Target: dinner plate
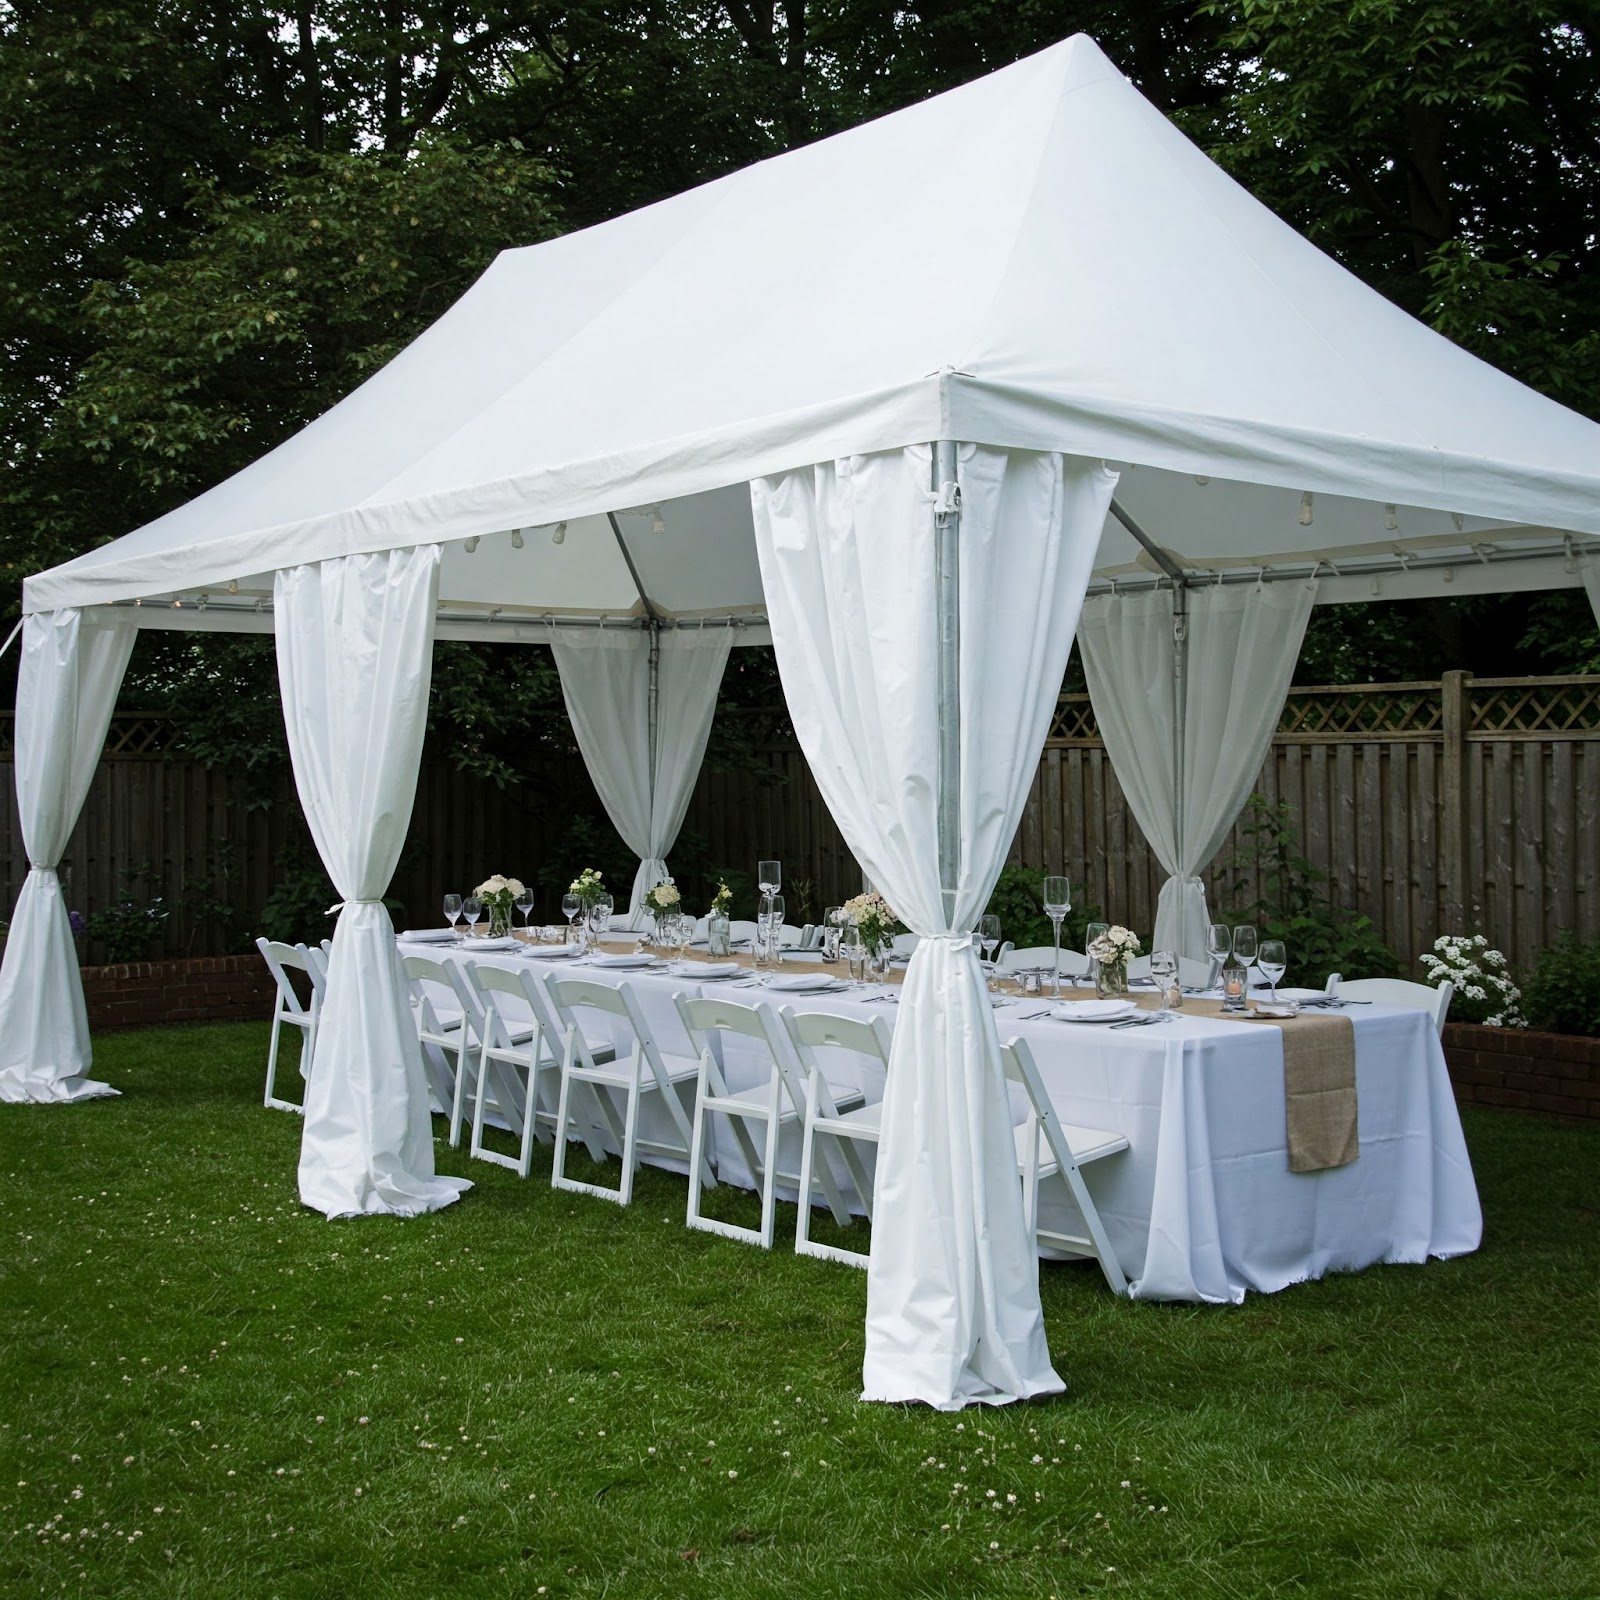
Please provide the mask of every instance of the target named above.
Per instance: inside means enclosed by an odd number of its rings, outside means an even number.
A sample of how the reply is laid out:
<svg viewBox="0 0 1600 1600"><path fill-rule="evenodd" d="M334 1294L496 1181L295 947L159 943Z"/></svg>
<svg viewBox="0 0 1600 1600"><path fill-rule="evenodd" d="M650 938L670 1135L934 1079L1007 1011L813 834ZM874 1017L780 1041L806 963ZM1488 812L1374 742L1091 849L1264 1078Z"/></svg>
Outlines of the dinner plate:
<svg viewBox="0 0 1600 1600"><path fill-rule="evenodd" d="M597 967L619 969L635 969L651 965L656 958L644 953L616 953L597 955L592 963Z"/></svg>
<svg viewBox="0 0 1600 1600"><path fill-rule="evenodd" d="M525 951L529 956L539 959L570 959L578 953L578 947L574 945L525 945Z"/></svg>
<svg viewBox="0 0 1600 1600"><path fill-rule="evenodd" d="M769 989L790 992L813 992L838 987L838 980L829 974L817 973L778 974L765 985Z"/></svg>
<svg viewBox="0 0 1600 1600"><path fill-rule="evenodd" d="M430 928L426 929L406 930L398 935L400 940L410 943L444 944L454 942L457 937L455 930L448 928Z"/></svg>
<svg viewBox="0 0 1600 1600"><path fill-rule="evenodd" d="M713 980L734 977L746 971L741 965L735 962L695 963L685 962L674 966L674 974L702 980Z"/></svg>
<svg viewBox="0 0 1600 1600"><path fill-rule="evenodd" d="M1119 1019L1137 1014L1140 1008L1129 1000L1082 1000L1062 1003L1053 1007L1049 1015L1058 1020L1077 1022L1105 1022Z"/></svg>
<svg viewBox="0 0 1600 1600"><path fill-rule="evenodd" d="M1326 998L1326 991L1314 988L1281 986L1277 990L1278 999L1299 1001L1314 1000L1321 1000Z"/></svg>
<svg viewBox="0 0 1600 1600"><path fill-rule="evenodd" d="M523 948L523 941L508 937L499 937L493 938L483 937L481 938L470 938L464 942L464 947L474 953L501 952Z"/></svg>

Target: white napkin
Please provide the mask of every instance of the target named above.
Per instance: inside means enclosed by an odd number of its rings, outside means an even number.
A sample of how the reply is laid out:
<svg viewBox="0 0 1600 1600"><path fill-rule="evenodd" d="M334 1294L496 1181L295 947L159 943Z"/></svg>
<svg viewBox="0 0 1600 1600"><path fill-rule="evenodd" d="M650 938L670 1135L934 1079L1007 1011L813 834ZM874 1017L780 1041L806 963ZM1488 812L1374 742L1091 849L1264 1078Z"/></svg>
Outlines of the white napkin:
<svg viewBox="0 0 1600 1600"><path fill-rule="evenodd" d="M448 928L411 929L400 933L397 937L402 941L414 943L443 944L453 942L457 936L455 930Z"/></svg>
<svg viewBox="0 0 1600 1600"><path fill-rule="evenodd" d="M814 973L779 974L770 979L766 985L769 989L790 992L809 992L837 987L838 980L828 974Z"/></svg>
<svg viewBox="0 0 1600 1600"><path fill-rule="evenodd" d="M597 955L592 964L598 967L609 968L632 969L649 966L655 958L643 953L634 954L617 953Z"/></svg>

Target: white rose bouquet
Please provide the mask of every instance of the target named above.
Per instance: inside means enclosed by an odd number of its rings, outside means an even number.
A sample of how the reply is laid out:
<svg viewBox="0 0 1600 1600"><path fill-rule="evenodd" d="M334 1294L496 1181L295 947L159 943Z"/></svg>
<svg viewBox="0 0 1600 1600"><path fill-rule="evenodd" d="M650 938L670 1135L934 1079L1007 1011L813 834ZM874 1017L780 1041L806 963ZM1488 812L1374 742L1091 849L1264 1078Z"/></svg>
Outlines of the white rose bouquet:
<svg viewBox="0 0 1600 1600"><path fill-rule="evenodd" d="M1448 979L1455 987L1452 1010L1456 1020L1479 1022L1487 1026L1525 1028L1528 1022L1520 1009L1521 989L1512 981L1503 952L1490 948L1484 935L1445 935L1435 940L1432 950L1419 957L1429 983L1436 986Z"/></svg>
<svg viewBox="0 0 1600 1600"><path fill-rule="evenodd" d="M681 893L670 878L654 886L644 897L644 904L647 910L657 916L677 912L681 906Z"/></svg>
<svg viewBox="0 0 1600 1600"><path fill-rule="evenodd" d="M903 931L902 926L893 910L877 891L869 891L847 900L842 909L846 916L861 932L864 943L870 953L890 943L897 933Z"/></svg>
<svg viewBox="0 0 1600 1600"><path fill-rule="evenodd" d="M602 876L594 868L586 868L569 886L569 892L578 896L586 911L592 908L605 892Z"/></svg>
<svg viewBox="0 0 1600 1600"><path fill-rule="evenodd" d="M504 936L512 928L512 912L515 902L525 895L525 885L518 879L496 873L477 886L474 893L488 911L489 917L487 932L491 936Z"/></svg>
<svg viewBox="0 0 1600 1600"><path fill-rule="evenodd" d="M1135 933L1121 925L1110 925L1103 934L1090 943L1086 952L1097 964L1102 976L1125 985L1128 962L1142 951L1141 941Z"/></svg>

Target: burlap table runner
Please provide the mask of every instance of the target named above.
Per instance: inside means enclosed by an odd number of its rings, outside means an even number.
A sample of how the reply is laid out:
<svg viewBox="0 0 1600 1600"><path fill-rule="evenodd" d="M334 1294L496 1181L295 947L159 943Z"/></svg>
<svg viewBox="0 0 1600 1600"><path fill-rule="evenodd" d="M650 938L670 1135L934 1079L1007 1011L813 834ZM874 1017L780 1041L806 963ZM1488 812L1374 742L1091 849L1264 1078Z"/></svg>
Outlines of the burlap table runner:
<svg viewBox="0 0 1600 1600"><path fill-rule="evenodd" d="M1305 1011L1292 1018L1256 1018L1253 1008L1246 1014L1224 1012L1220 1001L1185 997L1183 1013L1278 1028L1282 1034L1289 1171L1310 1172L1348 1165L1359 1156L1354 1032L1352 1020L1343 1014ZM1143 1009L1157 1009L1160 999L1151 993L1132 996Z"/></svg>
<svg viewBox="0 0 1600 1600"><path fill-rule="evenodd" d="M1184 999L1183 1014L1278 1028L1282 1035L1289 1171L1309 1172L1345 1166L1358 1158L1358 1114L1353 1023L1346 1015L1323 1012L1303 1012L1292 1018L1256 1018L1253 1009L1244 1015L1224 1012L1220 1001L1189 996ZM823 971L843 978L848 976L846 964L786 960L770 971L795 972ZM1144 1010L1159 1008L1159 996L1149 991L1134 991L1129 997ZM633 951L636 939L600 941L601 948L613 952ZM715 960L731 960L746 968L754 968L753 956L746 952ZM690 964L713 961L704 951L690 951L685 958ZM906 968L896 965L888 977L890 984L902 984ZM1063 991L1063 998L1086 998L1087 991Z"/></svg>

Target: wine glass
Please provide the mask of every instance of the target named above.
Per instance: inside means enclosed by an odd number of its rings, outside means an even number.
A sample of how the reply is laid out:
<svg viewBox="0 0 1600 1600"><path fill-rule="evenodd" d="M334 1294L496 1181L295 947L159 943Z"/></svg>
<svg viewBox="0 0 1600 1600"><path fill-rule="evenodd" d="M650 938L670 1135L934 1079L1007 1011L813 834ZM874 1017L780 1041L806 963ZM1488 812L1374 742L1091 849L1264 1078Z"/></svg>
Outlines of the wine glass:
<svg viewBox="0 0 1600 1600"><path fill-rule="evenodd" d="M1095 942L1109 930L1109 923L1101 921L1087 923L1085 933L1085 950L1089 965L1087 977L1090 986L1094 986L1099 964L1092 952Z"/></svg>
<svg viewBox="0 0 1600 1600"><path fill-rule="evenodd" d="M845 921L842 908L837 906L826 908L823 925L822 958L825 962L834 962L838 960L843 926Z"/></svg>
<svg viewBox="0 0 1600 1600"><path fill-rule="evenodd" d="M595 901L590 910L588 920L590 930L596 942L605 934L609 932L610 921L614 908L614 899L609 893L602 893Z"/></svg>
<svg viewBox="0 0 1600 1600"><path fill-rule="evenodd" d="M532 889L524 886L523 892L512 902L516 909L522 914L524 934L527 930L529 916L534 903L534 895Z"/></svg>
<svg viewBox="0 0 1600 1600"><path fill-rule="evenodd" d="M583 908L581 898L577 893L569 891L562 896L561 908L568 921L569 926L567 943L573 942L573 935L575 931L575 919Z"/></svg>
<svg viewBox="0 0 1600 1600"><path fill-rule="evenodd" d="M446 917L454 934L459 938L458 924L462 913L462 895L451 893L445 895L443 899L443 913Z"/></svg>
<svg viewBox="0 0 1600 1600"><path fill-rule="evenodd" d="M482 903L477 895L469 895L462 900L462 913L469 926L469 937L475 937L476 925L482 914Z"/></svg>
<svg viewBox="0 0 1600 1600"><path fill-rule="evenodd" d="M679 913L672 937L677 949L677 956L680 963L686 961L687 951L693 939L696 922L694 918L686 913Z"/></svg>
<svg viewBox="0 0 1600 1600"><path fill-rule="evenodd" d="M1061 925L1064 917L1071 909L1069 879L1064 876L1048 876L1044 879L1043 906L1052 923L1054 935L1054 997L1060 999L1060 959Z"/></svg>
<svg viewBox="0 0 1600 1600"><path fill-rule="evenodd" d="M1215 988L1220 980L1221 972L1233 950L1231 929L1228 924L1208 924L1206 947L1211 966L1208 982L1208 988Z"/></svg>
<svg viewBox="0 0 1600 1600"><path fill-rule="evenodd" d="M1178 972L1178 958L1174 952L1167 950L1158 950L1151 953L1150 961L1151 976L1155 980L1162 1006L1167 1004L1167 993Z"/></svg>
<svg viewBox="0 0 1600 1600"><path fill-rule="evenodd" d="M977 932L984 959L992 968L993 954L1000 941L1001 933L1001 925L999 917L992 913L986 913L980 917ZM992 969L988 980L992 987L993 975Z"/></svg>
<svg viewBox="0 0 1600 1600"><path fill-rule="evenodd" d="M1245 990L1250 987L1249 970L1256 964L1258 952L1258 931L1253 925L1240 925L1233 928L1233 953L1240 963L1246 970Z"/></svg>
<svg viewBox="0 0 1600 1600"><path fill-rule="evenodd" d="M785 900L780 894L772 893L768 898L758 923L758 937L764 944L767 961L774 965L781 961L782 928L785 912Z"/></svg>
<svg viewBox="0 0 1600 1600"><path fill-rule="evenodd" d="M864 979L864 968L867 952L864 938L860 929L852 923L843 929L841 943L841 949L847 963L851 982L857 984L862 983Z"/></svg>
<svg viewBox="0 0 1600 1600"><path fill-rule="evenodd" d="M1285 973L1287 965L1286 946L1282 940L1266 940L1260 944L1258 961L1259 969L1271 984L1273 1005L1277 1004L1276 984Z"/></svg>

